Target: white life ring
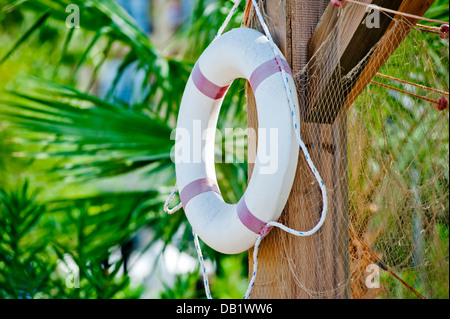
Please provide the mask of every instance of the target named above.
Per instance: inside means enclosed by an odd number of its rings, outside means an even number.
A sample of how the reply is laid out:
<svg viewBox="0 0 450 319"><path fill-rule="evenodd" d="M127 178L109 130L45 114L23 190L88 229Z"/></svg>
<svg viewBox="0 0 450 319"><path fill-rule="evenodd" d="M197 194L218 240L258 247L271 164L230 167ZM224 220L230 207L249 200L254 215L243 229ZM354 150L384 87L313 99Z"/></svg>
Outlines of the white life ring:
<svg viewBox="0 0 450 319"><path fill-rule="evenodd" d="M275 57L267 37L255 30L247 28L239 28L226 33L215 39L199 58L190 76L182 98L177 125L175 148L176 177L181 199L187 218L194 230L205 243L217 251L229 254L239 253L249 249L260 235L265 236L269 229L265 228L265 223L278 219L286 203L293 183L298 157L299 147L293 127L292 116L297 115L291 112L282 76L281 67L285 69L294 101L298 105L296 90L290 69L281 52ZM237 204L228 204L223 201L216 179L214 156L215 131L220 108L225 94L232 81L237 78L248 79L255 95L258 115L258 130L277 128L277 166L275 171L263 173L266 165L259 154L264 141L260 134L258 140L258 150L252 175L245 193ZM191 134L188 142L186 138L186 131ZM192 158L196 156L201 158L196 161ZM203 156L198 155L199 150ZM202 139L200 134L205 134ZM196 150L195 145L200 145Z"/></svg>

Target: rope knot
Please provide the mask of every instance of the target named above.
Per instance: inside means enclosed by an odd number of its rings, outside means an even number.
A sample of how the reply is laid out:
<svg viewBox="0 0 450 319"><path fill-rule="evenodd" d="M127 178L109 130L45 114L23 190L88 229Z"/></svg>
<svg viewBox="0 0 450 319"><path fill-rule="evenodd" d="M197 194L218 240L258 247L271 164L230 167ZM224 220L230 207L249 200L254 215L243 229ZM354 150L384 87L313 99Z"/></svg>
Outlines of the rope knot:
<svg viewBox="0 0 450 319"><path fill-rule="evenodd" d="M271 231L274 226L270 224L272 223L270 222L268 222L261 230L259 234L263 239L270 231Z"/></svg>

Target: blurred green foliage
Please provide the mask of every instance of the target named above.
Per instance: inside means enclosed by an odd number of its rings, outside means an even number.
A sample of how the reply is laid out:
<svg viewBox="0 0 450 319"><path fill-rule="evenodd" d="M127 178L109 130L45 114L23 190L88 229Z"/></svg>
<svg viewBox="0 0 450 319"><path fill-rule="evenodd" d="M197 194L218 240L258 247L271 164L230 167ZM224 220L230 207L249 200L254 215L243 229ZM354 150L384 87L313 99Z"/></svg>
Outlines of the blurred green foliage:
<svg viewBox="0 0 450 319"><path fill-rule="evenodd" d="M155 246L161 255L169 243L195 257L191 229L182 213L167 217L161 206L175 181L173 164L169 158L173 143L169 135L175 123L182 92L195 60L212 39L233 3L229 1L199 1L195 3L194 13L174 35L174 44L189 51L176 50L174 55L164 56L132 22L128 14L113 1L1 1L1 42L8 44L0 48L1 92L0 101L1 167L0 171L2 248L7 254L0 259L0 297L12 298L135 298L146 292L144 285L131 285L126 264L131 268L128 247L142 255ZM133 64L146 75L140 82L134 84L143 89L141 97L131 105L115 98L114 91L124 72ZM180 275L174 285L166 283L161 297L204 297L198 270L187 275ZM232 200L240 197L245 186L246 164L220 164L222 175L234 172L222 185L226 197ZM235 83L224 106L222 123L243 121L244 91ZM106 97L97 97L96 88L102 66L115 58L122 59L111 88ZM82 16L80 29L66 29L66 6L72 3L79 5ZM221 260L225 257L205 247L205 253L223 275ZM132 245L144 230L150 231L153 237L141 248ZM236 257L243 270L239 274L241 282L245 282L246 254ZM225 296L240 297L246 289L240 285L241 290L228 291ZM37 212L36 218L28 221L26 205ZM78 270L79 289L67 288L73 287L74 273L69 272ZM31 198L25 196L30 188L40 190ZM192 294L180 292L180 285L185 290L186 285L192 286ZM236 26L240 24L242 13L231 22ZM14 226L22 230L13 238ZM13 212L25 216L14 218ZM33 250L42 252L30 256ZM130 186L129 179L137 181ZM226 273L235 271L227 268Z"/></svg>

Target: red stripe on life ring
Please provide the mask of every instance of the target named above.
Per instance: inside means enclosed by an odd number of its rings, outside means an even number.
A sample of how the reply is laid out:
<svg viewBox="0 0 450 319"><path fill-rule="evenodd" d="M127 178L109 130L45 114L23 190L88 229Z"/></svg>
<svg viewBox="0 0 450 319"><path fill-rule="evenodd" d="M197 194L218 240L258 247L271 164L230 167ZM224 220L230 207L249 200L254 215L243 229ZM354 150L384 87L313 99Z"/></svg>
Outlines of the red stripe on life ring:
<svg viewBox="0 0 450 319"><path fill-rule="evenodd" d="M203 193L214 191L221 196L219 188L215 183L213 179L207 177L200 179L196 180L186 185L180 193L180 198L183 208L185 209L188 202L193 198Z"/></svg>
<svg viewBox="0 0 450 319"><path fill-rule="evenodd" d="M221 87L215 84L206 78L201 71L199 67L198 63L196 63L193 70L192 75L192 79L197 89L205 95L215 100L219 99L223 97L227 91L230 85L225 86Z"/></svg>
<svg viewBox="0 0 450 319"><path fill-rule="evenodd" d="M239 218L243 225L253 232L262 236L262 237L266 237L267 233L274 227L266 228L266 223L255 216L251 213L246 204L244 196L243 195L237 205L237 214Z"/></svg>
<svg viewBox="0 0 450 319"><path fill-rule="evenodd" d="M276 58L267 61L262 64L255 69L250 78L249 81L251 85L253 92L255 92L259 85L266 79L272 75L276 73L281 72L281 67L279 63L281 63L285 71L292 76L292 72L287 62L283 57L277 56Z"/></svg>

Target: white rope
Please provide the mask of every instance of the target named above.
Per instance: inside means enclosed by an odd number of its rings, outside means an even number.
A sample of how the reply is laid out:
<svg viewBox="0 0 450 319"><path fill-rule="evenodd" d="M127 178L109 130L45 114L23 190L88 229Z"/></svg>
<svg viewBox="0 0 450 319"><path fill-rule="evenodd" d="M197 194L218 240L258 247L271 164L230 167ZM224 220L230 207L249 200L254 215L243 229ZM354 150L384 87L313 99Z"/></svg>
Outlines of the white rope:
<svg viewBox="0 0 450 319"><path fill-rule="evenodd" d="M180 203L173 208L171 210L169 207L170 204L176 194L178 190L178 187L176 183L171 193L166 201L164 205L164 211L168 214L172 214L176 212L182 208L182 203Z"/></svg>
<svg viewBox="0 0 450 319"><path fill-rule="evenodd" d="M205 265L204 260L200 246L198 236L193 230L194 241L200 265L202 271L204 284L205 290L206 295L208 299L212 299L212 298L209 286L208 278Z"/></svg>
<svg viewBox="0 0 450 319"><path fill-rule="evenodd" d="M270 32L258 7L257 0L252 0L253 5L259 20L266 36L269 41L271 48L278 63L281 67L281 73L289 104L292 117L292 122L299 145L311 170L319 184L322 195L323 207L320 220L311 230L305 232L297 231L275 221L271 221L266 224L265 228L273 227L277 227L295 236L310 236L319 230L325 221L327 212L327 194L325 185L317 169L312 161L306 146L303 141L300 134L300 124L296 116L296 106L292 97L292 92L289 86L289 80L286 71L283 66L283 64L278 61L276 47ZM251 295L252 290L256 280L258 267L258 253L263 236L260 236L256 239L253 254L253 271L244 299L248 299ZM194 240L203 275L205 290L208 299L212 299L210 291L208 278L197 234L194 231ZM237 0L217 33L216 38L221 35L239 6L241 0ZM177 190L176 184L175 187L165 204L164 208L167 213L172 213L180 209L181 204L177 205L174 209L170 210L168 207Z"/></svg>

